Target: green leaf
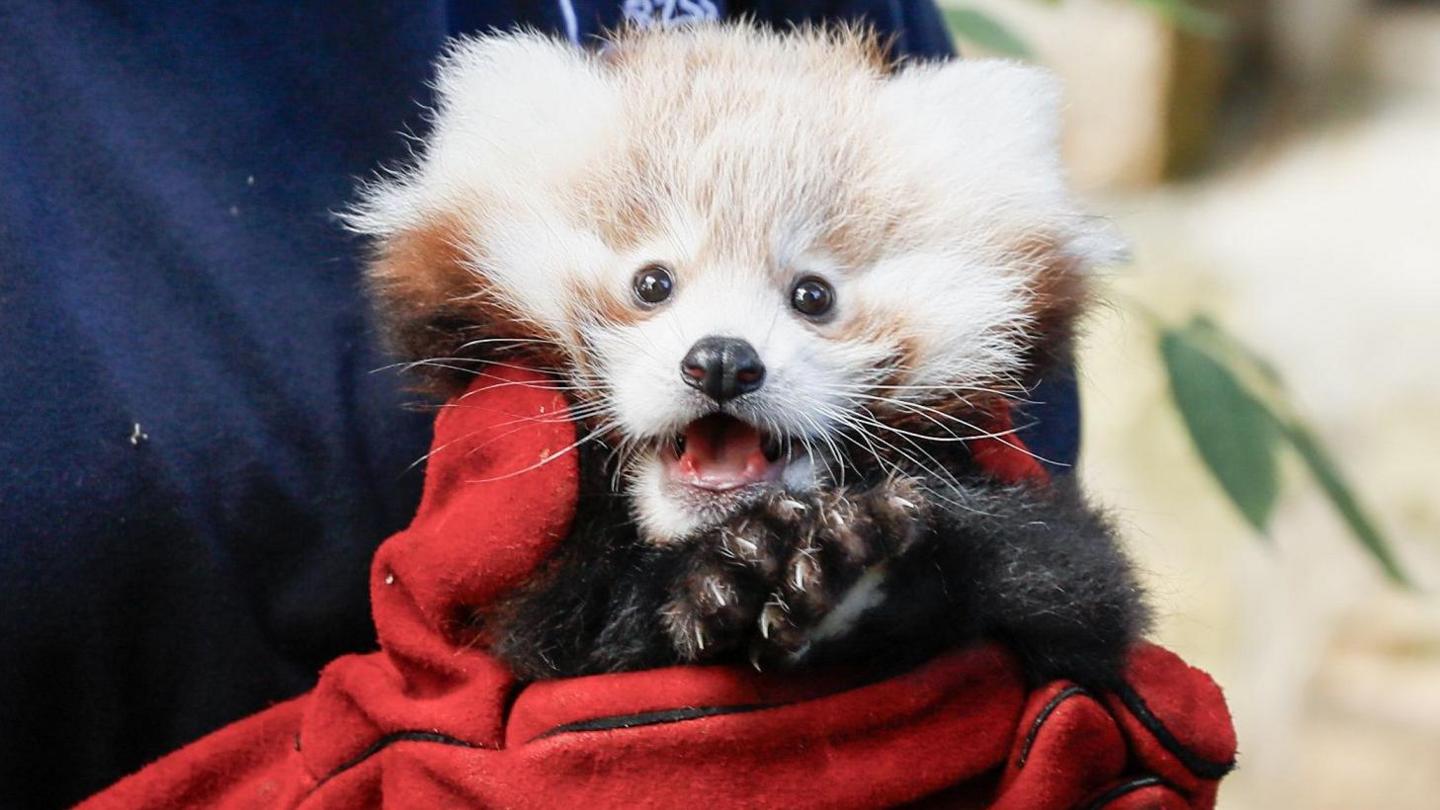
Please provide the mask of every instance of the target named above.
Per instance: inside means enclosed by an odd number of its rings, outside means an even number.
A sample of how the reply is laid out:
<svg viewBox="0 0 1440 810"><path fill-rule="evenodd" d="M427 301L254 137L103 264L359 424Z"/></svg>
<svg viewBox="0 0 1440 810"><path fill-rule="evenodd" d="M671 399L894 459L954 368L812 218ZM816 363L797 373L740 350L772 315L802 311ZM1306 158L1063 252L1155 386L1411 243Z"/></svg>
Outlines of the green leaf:
<svg viewBox="0 0 1440 810"><path fill-rule="evenodd" d="M1186 32L1206 37L1221 37L1229 32L1229 20L1221 13L1196 6L1186 0L1136 0L1137 3L1151 7L1176 27Z"/></svg>
<svg viewBox="0 0 1440 810"><path fill-rule="evenodd" d="M946 8L943 13L946 21L955 36L974 43L989 51L997 54L1026 59L1030 58L1031 54L1026 44L1006 27L989 15L974 9L964 8Z"/></svg>
<svg viewBox="0 0 1440 810"><path fill-rule="evenodd" d="M1362 506L1330 457L1311 430L1296 421L1292 421L1286 426L1285 436L1298 452L1325 494L1355 536L1380 565L1387 576L1395 583L1410 588L1413 583L1403 571L1383 535Z"/></svg>
<svg viewBox="0 0 1440 810"><path fill-rule="evenodd" d="M1236 508L1255 529L1265 533L1278 493L1276 450L1281 431L1274 415L1203 345L1206 338L1193 324L1179 329L1165 328L1161 330L1160 347L1174 400L1198 454Z"/></svg>
<svg viewBox="0 0 1440 810"><path fill-rule="evenodd" d="M1208 338L1212 347L1225 355L1242 361L1254 369L1263 381L1276 389L1283 390L1285 386L1279 370L1267 359L1227 331L1211 318L1203 313L1193 316L1189 324L1194 333Z"/></svg>
<svg viewBox="0 0 1440 810"><path fill-rule="evenodd" d="M1174 396L1191 437L1206 464L1234 504L1252 525L1263 532L1275 503L1277 485L1274 459L1277 440L1283 439L1294 448L1348 528L1393 582L1405 587L1413 587L1383 535L1312 430L1295 416L1285 397L1279 373L1267 360L1201 314L1181 328L1161 328L1161 348ZM1270 406L1255 396L1228 364L1237 362L1258 372L1261 382L1269 384Z"/></svg>

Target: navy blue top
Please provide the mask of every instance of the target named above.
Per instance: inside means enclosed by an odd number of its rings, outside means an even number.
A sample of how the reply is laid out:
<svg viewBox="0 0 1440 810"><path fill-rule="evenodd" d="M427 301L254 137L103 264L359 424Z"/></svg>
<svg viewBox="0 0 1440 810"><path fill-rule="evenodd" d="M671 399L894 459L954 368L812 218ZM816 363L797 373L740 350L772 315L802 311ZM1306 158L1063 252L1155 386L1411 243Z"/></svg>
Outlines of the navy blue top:
<svg viewBox="0 0 1440 810"><path fill-rule="evenodd" d="M944 56L951 47L930 0L790 0L545 0L196 3L15 0L0 5L0 807L53 807L73 802L182 743L311 686L319 667L338 654L374 647L366 594L368 559L381 538L405 525L417 502L430 416L401 406L411 399L376 347L359 287L358 248L331 216L352 197L355 179L404 152L403 128L419 132L431 61L449 35L525 23L582 41L629 15L678 18L747 12L771 22L864 17L913 55ZM1036 444L1058 459L1073 455L1073 402Z"/></svg>

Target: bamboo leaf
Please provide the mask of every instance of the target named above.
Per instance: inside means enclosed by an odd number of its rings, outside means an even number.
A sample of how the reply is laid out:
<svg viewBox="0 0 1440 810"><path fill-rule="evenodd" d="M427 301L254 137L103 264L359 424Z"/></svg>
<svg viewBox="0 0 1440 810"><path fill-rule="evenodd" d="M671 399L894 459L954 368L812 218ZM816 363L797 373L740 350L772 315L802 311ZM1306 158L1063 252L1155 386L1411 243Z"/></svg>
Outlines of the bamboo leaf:
<svg viewBox="0 0 1440 810"><path fill-rule="evenodd" d="M1206 337L1192 325L1178 329L1168 328L1161 330L1160 349L1175 402L1189 435L1201 459L1239 512L1256 530L1265 533L1278 493L1276 451L1281 432L1275 416L1202 344Z"/></svg>
<svg viewBox="0 0 1440 810"><path fill-rule="evenodd" d="M1017 36L1005 26L989 15L974 9L966 8L946 8L943 13L946 21L952 32L957 38L964 39L994 53L1024 59L1030 58L1031 54L1027 45Z"/></svg>
<svg viewBox="0 0 1440 810"><path fill-rule="evenodd" d="M1210 341L1212 346L1225 354L1241 360L1250 365L1261 377L1267 383L1277 389L1284 389L1284 381L1279 371L1273 364L1223 328L1209 316L1201 314L1192 317L1189 325L1194 334L1206 336Z"/></svg>
<svg viewBox="0 0 1440 810"><path fill-rule="evenodd" d="M1200 454L1229 497L1252 524L1263 530L1275 501L1274 447L1281 438L1294 448L1346 526L1392 581L1404 587L1413 587L1383 535L1313 431L1294 415L1286 399L1280 374L1270 362L1203 315L1194 317L1184 328L1161 330L1161 343L1177 404ZM1236 362L1258 372L1273 402L1268 406L1245 386L1230 363ZM1247 499L1237 498L1237 488L1246 486L1245 474L1269 481ZM1247 457L1233 446L1241 443L1269 446L1264 460L1257 454ZM1230 414L1195 413L1194 402L1208 399ZM1230 432L1228 439L1215 439L1224 431ZM1238 469L1245 465L1256 465L1251 470Z"/></svg>
<svg viewBox="0 0 1440 810"><path fill-rule="evenodd" d="M1334 462L1312 431L1300 423L1293 421L1286 426L1285 436L1298 452L1326 496L1364 548L1373 556L1388 577L1395 583L1410 588L1413 583L1401 568L1384 536L1360 503Z"/></svg>
<svg viewBox="0 0 1440 810"><path fill-rule="evenodd" d="M1135 0L1139 4L1151 7L1177 28L1189 33L1206 37L1221 37L1229 32L1229 20L1221 13L1195 5L1187 0Z"/></svg>

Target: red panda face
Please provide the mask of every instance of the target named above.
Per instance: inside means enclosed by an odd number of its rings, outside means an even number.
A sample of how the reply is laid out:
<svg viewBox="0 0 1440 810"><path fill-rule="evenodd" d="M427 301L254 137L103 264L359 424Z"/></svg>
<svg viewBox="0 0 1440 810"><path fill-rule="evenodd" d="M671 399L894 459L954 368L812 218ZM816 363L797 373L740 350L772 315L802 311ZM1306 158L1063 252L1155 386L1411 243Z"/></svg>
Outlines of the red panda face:
<svg viewBox="0 0 1440 810"><path fill-rule="evenodd" d="M757 493L778 483L797 490L841 480L856 453L925 460L927 442L962 441L976 430L973 417L995 399L1020 394L1039 362L1068 338L1080 300L1084 265L1113 257L1119 248L1102 225L1080 213L1065 190L1056 152L1056 95L1051 79L1035 69L997 62L961 62L891 71L868 38L847 34L769 35L739 26L627 35L596 56L531 34L461 41L441 65L435 128L416 164L376 181L348 221L379 241L371 279L405 350L441 365L515 358L551 371L576 401L574 413L615 450L637 518L648 537L660 543L722 519Z"/></svg>

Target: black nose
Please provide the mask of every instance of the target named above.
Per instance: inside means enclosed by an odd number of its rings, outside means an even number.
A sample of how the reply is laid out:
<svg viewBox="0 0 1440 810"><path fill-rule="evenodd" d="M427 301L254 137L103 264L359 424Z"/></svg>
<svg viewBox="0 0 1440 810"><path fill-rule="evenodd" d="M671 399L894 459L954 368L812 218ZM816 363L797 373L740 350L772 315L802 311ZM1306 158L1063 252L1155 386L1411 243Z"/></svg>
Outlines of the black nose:
<svg viewBox="0 0 1440 810"><path fill-rule="evenodd" d="M682 379L689 385L701 391L717 402L721 403L761 388L765 375L765 368L757 352L750 343L742 339L712 336L701 339L694 344L681 362Z"/></svg>

